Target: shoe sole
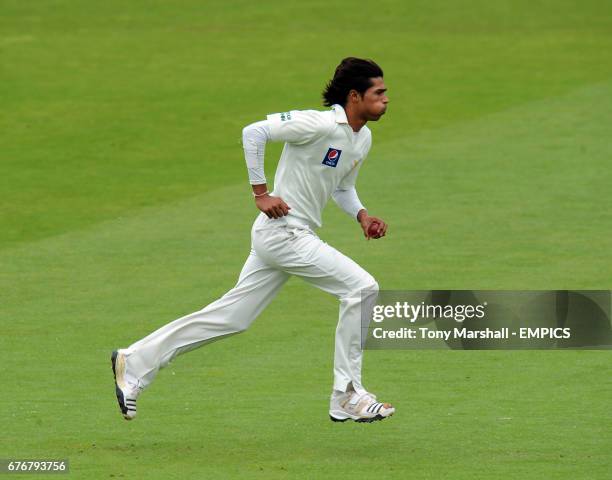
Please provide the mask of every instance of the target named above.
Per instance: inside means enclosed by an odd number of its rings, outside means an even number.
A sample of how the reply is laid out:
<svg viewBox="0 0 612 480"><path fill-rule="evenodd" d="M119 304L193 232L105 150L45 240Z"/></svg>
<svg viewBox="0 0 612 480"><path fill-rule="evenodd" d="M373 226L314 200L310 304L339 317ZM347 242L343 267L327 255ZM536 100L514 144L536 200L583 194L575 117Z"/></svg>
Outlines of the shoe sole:
<svg viewBox="0 0 612 480"><path fill-rule="evenodd" d="M128 411L127 407L125 403L125 398L117 380L118 372L119 370L119 376L123 377L125 369L125 363L120 361L118 365L117 363L118 351L113 351L111 357L111 361L115 384L116 395L120 410L125 420L132 420L133 417L128 416Z"/></svg>
<svg viewBox="0 0 612 480"><path fill-rule="evenodd" d="M358 423L371 423L377 421L381 421L393 415L393 414L386 416L386 417L379 414L374 417L368 418L359 418L355 419L349 418L340 419L336 418L331 415L329 415L330 419L334 422L340 422L338 423L345 422L351 420L352 420Z"/></svg>

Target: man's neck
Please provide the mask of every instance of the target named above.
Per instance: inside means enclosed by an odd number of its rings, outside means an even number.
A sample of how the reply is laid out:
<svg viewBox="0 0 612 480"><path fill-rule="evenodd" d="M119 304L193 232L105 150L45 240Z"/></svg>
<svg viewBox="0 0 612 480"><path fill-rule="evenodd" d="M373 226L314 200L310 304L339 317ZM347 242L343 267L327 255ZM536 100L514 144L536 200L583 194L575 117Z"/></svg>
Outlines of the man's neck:
<svg viewBox="0 0 612 480"><path fill-rule="evenodd" d="M353 109L349 103L345 108L345 114L346 112L348 122L354 132L359 132L362 127L367 123L367 120L357 114Z"/></svg>

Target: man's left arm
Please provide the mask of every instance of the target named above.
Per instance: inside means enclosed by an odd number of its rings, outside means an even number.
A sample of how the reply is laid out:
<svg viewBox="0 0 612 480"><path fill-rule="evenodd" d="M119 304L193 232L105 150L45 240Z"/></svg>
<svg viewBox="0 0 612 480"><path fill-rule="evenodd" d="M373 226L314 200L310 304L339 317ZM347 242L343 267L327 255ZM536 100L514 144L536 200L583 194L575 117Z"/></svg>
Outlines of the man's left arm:
<svg viewBox="0 0 612 480"><path fill-rule="evenodd" d="M380 218L368 215L367 210L360 201L355 187L356 181L362 161L360 161L342 180L335 191L333 192L332 197L337 205L348 214L360 223L366 239L374 238L375 239L385 236L388 227L386 223Z"/></svg>

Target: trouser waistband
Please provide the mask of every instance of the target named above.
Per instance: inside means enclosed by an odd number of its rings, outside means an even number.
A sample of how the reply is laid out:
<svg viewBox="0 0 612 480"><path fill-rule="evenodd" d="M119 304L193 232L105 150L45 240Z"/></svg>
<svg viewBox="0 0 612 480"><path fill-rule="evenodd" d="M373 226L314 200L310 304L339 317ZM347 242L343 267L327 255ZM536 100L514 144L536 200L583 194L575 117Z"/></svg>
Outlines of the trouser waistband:
<svg viewBox="0 0 612 480"><path fill-rule="evenodd" d="M273 218L269 218L262 212L261 212L255 222L258 225L262 226L266 225L275 226L286 226L288 227L305 229L314 231L314 226L309 224L306 220L289 215L275 219Z"/></svg>

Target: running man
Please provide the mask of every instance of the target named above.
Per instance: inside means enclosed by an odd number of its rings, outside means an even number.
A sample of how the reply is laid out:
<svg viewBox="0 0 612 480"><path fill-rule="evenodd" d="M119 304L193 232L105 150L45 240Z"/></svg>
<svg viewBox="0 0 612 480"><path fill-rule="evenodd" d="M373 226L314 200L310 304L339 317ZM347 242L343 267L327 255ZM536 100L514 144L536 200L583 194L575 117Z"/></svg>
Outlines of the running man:
<svg viewBox="0 0 612 480"><path fill-rule="evenodd" d="M390 417L396 411L390 404L380 402L362 386L361 310L372 308L378 293L378 285L374 278L355 262L321 240L314 231L322 225L322 210L330 198L359 223L366 239L384 237L387 230L387 224L379 218L370 216L358 197L355 187L357 175L371 147L371 133L365 123L379 120L386 110L388 101L381 68L373 61L351 57L343 59L323 92L324 104L332 109L325 111L305 110L273 114L243 129L243 144L248 173L256 206L261 211L251 230L251 250L234 287L222 297L201 310L173 321L126 348L112 352L112 364L119 407L126 420L136 417L136 402L140 392L150 384L158 372L177 356L212 341L246 330L277 294L291 275L297 275L314 286L337 297L340 301L339 320L336 331L334 363L334 380L329 413L331 420L369 422ZM264 169L264 152L267 141L281 141L285 143L275 176L273 193L268 191Z"/></svg>

